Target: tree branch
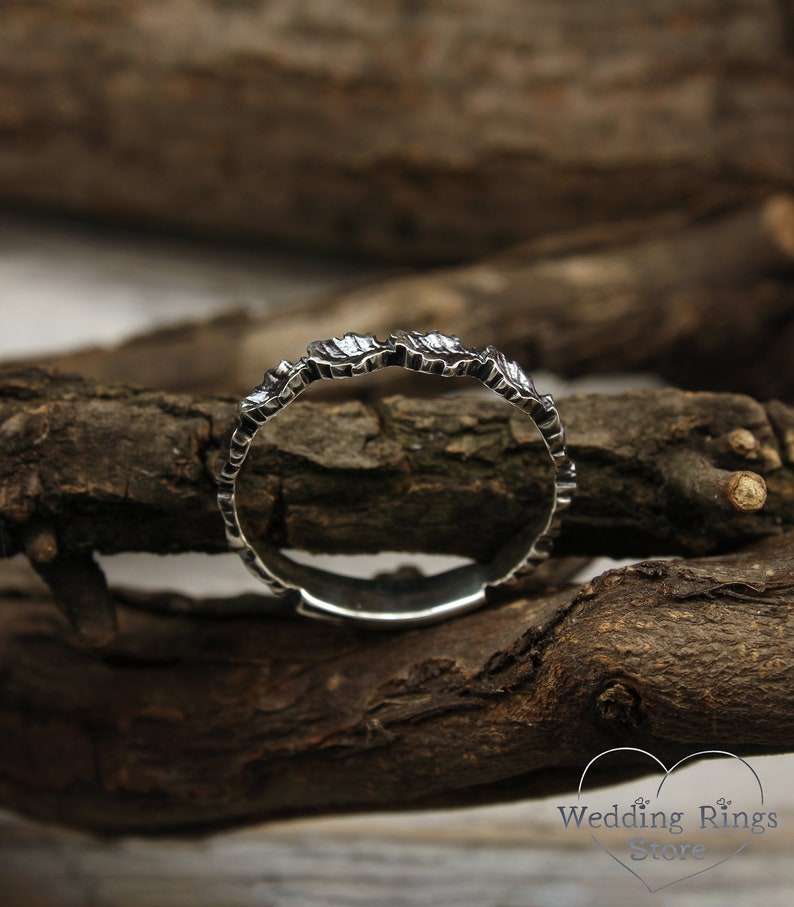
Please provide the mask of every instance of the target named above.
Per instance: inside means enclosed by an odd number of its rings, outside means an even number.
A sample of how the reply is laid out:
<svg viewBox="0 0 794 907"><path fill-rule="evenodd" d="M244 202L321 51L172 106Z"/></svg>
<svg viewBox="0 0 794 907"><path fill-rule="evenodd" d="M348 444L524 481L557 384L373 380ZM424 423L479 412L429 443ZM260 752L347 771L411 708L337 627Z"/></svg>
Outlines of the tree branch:
<svg viewBox="0 0 794 907"><path fill-rule="evenodd" d="M241 512L250 537L276 546L314 551L361 553L395 550L453 554L487 560L518 531L545 516L548 505L550 463L527 417L500 401L478 397L417 400L394 397L377 404L296 402L265 428L241 482ZM25 552L84 642L101 646L115 632L113 606L91 553L135 550L162 553L227 550L213 482L233 421L233 406L227 402L99 386L35 369L4 372L0 405L0 514L4 555ZM578 396L559 403L581 482L555 551L559 555L638 556L716 552L778 533L794 525L794 473L792 455L793 411L779 403L766 409L747 397L662 390L613 396Z"/></svg>
<svg viewBox="0 0 794 907"><path fill-rule="evenodd" d="M672 210L702 210L757 197L759 192L794 186L794 94L783 4L748 0L736 7L714 0L671 3L664 15L643 4L626 16L593 10L592 0L549 5L545 0L506 0L484 28L478 8L427 0L420 9L373 1L348 14L320 2L220 3L180 0L108 5L97 0L63 0L56 4L4 3L0 42L0 134L0 195L6 200L225 236L263 237L301 245L400 259L470 258L516 241L577 225Z"/></svg>
<svg viewBox="0 0 794 907"><path fill-rule="evenodd" d="M328 552L421 551L486 559L519 529L546 513L549 481L547 457L526 416L495 398L463 397L412 400L393 396L377 404L297 402L262 430L262 445L253 452L241 496L250 533L278 546ZM33 558L39 565L70 552L142 550L159 553L227 550L216 506L214 477L235 417L232 403L102 386L34 369L3 372L0 405L0 507L6 555L37 548L43 531L54 548ZM794 471L791 456L791 409L779 403L769 409L743 395L687 394L671 389L615 395L574 396L559 402L581 483L558 545L559 553L586 555L700 554L728 549L794 526Z"/></svg>
<svg viewBox="0 0 794 907"><path fill-rule="evenodd" d="M791 532L727 557L685 561L655 561L611 572L584 586L506 601L442 625L402 632L367 631L290 618L211 619L193 614L194 603L182 597L115 593L123 632L100 654L89 655L72 645L66 626L45 595L1 585L0 800L40 818L107 832L190 832L276 817L487 802L572 789L592 754L614 746L640 746L667 760L713 746L744 754L780 752L794 748L794 573ZM647 769L628 758L616 773L598 778L602 783L628 778ZM147 613L141 606L169 610L169 614Z"/></svg>
<svg viewBox="0 0 794 907"><path fill-rule="evenodd" d="M658 372L672 383L699 389L749 392L759 398L794 399L790 352L794 344L794 199L778 195L759 205L692 225L676 217L578 231L530 244L477 264L375 282L299 308L279 309L254 318L240 313L197 324L157 331L111 349L91 350L48 358L47 365L113 383L126 383L183 391L243 395L266 369L284 358L298 358L309 342L355 329L386 337L395 328L436 329L462 336L467 344L482 347L492 344L533 369L550 369L567 376L640 370ZM379 375L378 389L421 391L421 387L400 369Z"/></svg>

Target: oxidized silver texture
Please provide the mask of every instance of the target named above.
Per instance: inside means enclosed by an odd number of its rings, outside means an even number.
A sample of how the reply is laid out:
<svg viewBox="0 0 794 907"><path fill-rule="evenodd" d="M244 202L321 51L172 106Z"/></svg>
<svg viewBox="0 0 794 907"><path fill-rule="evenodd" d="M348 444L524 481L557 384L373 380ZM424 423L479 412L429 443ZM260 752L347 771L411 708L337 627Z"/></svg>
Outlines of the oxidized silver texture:
<svg viewBox="0 0 794 907"><path fill-rule="evenodd" d="M382 342L370 334L347 333L342 337L311 343L305 356L294 363L284 361L265 374L263 382L240 402L238 423L232 435L229 456L218 477L218 501L230 547L238 552L248 568L276 593L303 613L315 616L352 619L360 623L384 625L431 622L482 605L490 588L515 583L547 559L576 485L576 468L568 455L559 414L550 395L539 396L530 377L518 365L490 346L482 351L466 348L458 338L437 332L422 333L397 331ZM259 552L250 545L240 524L235 501L235 483L258 429L279 413L315 381L351 377L393 366L444 377L473 376L529 416L537 426L554 466L553 502L548 518L540 533L510 541L489 564L460 567L438 576L406 580L369 581L340 576L290 561L277 550L262 545Z"/></svg>

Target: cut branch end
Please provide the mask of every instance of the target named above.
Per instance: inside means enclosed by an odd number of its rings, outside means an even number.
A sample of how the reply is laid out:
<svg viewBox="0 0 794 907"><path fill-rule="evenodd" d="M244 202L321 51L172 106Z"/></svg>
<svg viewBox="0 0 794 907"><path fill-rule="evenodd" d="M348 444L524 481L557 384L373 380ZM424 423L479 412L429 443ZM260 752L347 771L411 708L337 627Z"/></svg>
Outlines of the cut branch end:
<svg viewBox="0 0 794 907"><path fill-rule="evenodd" d="M736 510L746 513L755 512L761 509L766 501L767 491L765 480L758 474L747 471L740 471L732 474L730 478L724 487L724 493L727 500Z"/></svg>

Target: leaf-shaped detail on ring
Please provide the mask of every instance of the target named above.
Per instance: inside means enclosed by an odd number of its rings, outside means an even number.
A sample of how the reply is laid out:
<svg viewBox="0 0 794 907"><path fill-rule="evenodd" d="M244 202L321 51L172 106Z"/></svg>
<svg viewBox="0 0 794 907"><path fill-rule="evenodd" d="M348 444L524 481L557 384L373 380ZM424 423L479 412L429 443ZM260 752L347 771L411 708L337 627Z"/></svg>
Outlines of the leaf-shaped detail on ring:
<svg viewBox="0 0 794 907"><path fill-rule="evenodd" d="M537 398L537 392L532 381L523 369L513 360L507 358L505 354L491 346L485 349L486 356L492 360L495 366L507 382L524 394Z"/></svg>
<svg viewBox="0 0 794 907"><path fill-rule="evenodd" d="M284 359L274 368L265 373L262 383L258 386L240 403L240 412L249 412L260 408L279 396L295 377L304 369L306 364L305 359L300 359L294 363Z"/></svg>
<svg viewBox="0 0 794 907"><path fill-rule="evenodd" d="M470 355L473 351L467 350L457 336L443 334L437 331L432 331L425 333L398 331L392 335L395 342L415 352L422 354L442 354L446 357L451 355L458 356Z"/></svg>
<svg viewBox="0 0 794 907"><path fill-rule="evenodd" d="M314 342L310 344L307 351L309 356L314 359L332 361L356 360L373 353L382 351L384 347L372 333L364 335L351 332L340 338L334 337L328 340Z"/></svg>
<svg viewBox="0 0 794 907"><path fill-rule="evenodd" d="M255 392L263 391L268 392L272 391L276 386L284 384L289 378L292 372L299 368L302 364L300 360L294 364L286 360L281 360L277 366L265 373L262 383L255 390Z"/></svg>

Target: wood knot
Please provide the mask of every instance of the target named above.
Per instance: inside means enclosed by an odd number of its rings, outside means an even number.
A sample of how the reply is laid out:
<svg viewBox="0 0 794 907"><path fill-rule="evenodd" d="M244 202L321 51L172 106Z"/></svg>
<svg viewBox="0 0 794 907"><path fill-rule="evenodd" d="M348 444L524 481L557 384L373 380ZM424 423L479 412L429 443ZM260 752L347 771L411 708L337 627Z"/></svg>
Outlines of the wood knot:
<svg viewBox="0 0 794 907"><path fill-rule="evenodd" d="M638 692L621 681L612 681L601 691L596 700L596 705L601 717L610 722L617 722L634 727L639 726L642 715L641 700Z"/></svg>

